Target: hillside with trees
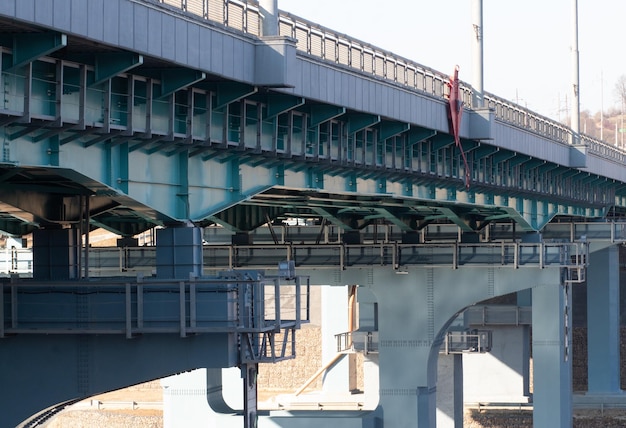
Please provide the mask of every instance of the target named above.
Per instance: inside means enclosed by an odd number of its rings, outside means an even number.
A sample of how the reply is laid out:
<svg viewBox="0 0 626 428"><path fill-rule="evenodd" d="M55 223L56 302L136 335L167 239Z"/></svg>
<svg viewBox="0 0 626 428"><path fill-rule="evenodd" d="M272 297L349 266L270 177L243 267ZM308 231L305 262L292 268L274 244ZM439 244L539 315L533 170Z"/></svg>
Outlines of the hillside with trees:
<svg viewBox="0 0 626 428"><path fill-rule="evenodd" d="M621 147L626 149L626 116L625 112L626 104L626 75L622 75L618 80L614 86L613 93L617 102L616 106L602 112L591 113L587 110L581 111L580 124L582 133L616 146ZM569 124L569 117L565 123Z"/></svg>

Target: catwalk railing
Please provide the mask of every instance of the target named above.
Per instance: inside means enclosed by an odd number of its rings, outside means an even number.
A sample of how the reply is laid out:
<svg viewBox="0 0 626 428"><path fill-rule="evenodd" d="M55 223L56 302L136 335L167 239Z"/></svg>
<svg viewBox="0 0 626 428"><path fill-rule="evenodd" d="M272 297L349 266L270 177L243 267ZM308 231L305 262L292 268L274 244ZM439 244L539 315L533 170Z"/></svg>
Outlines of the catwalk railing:
<svg viewBox="0 0 626 428"><path fill-rule="evenodd" d="M354 266L374 265L383 266L390 266L400 271L408 265L458 268L464 266L491 266L495 264L515 268L557 266L579 268L586 253L586 245L579 243L493 243L467 244L455 243L421 244L380 243L378 244L329 244L309 245L305 244L263 245L208 245L203 247L205 269L232 269L245 267L260 268L274 268L281 260L292 260L296 267L337 268L344 269ZM90 253L90 268L94 271L110 269L123 271L134 269L141 266L154 266L156 248L124 248L92 249ZM127 265L122 266L117 263L122 259Z"/></svg>
<svg viewBox="0 0 626 428"><path fill-rule="evenodd" d="M411 266L447 267L451 268L492 266L496 265L513 268L536 267L541 268L558 266L579 272L580 277L586 265L587 245L581 242L565 243L529 243L507 242L485 243L440 243L406 244L393 242L389 243L354 244L297 244L203 245L203 265L206 270L227 270L244 268L265 269L275 269L278 264L285 260L293 261L296 267L344 269L361 266L389 266L401 273ZM140 272L150 276L156 269L156 247L98 247L89 249L89 276L105 276L131 272Z"/></svg>
<svg viewBox="0 0 626 428"><path fill-rule="evenodd" d="M199 334L222 333L239 335L241 362L272 362L293 357L295 353L295 330L309 320L309 283L306 277L296 277L288 280L276 277L255 277L255 271L230 272L218 278L194 278L187 280L160 280L142 277L68 282L20 280L15 277L0 283L0 339L11 335L46 334L74 335L78 334L123 335L127 338L147 334L176 334L182 337Z"/></svg>
<svg viewBox="0 0 626 428"><path fill-rule="evenodd" d="M449 76L445 74L365 42L282 11L279 18L279 34L295 39L300 52L379 78L384 79L438 98L447 97L449 93ZM199 18L222 24L226 26L258 37L262 35L261 24L262 16L257 3L237 0L133 0L164 5L170 9L180 11ZM543 116L515 103L491 94L485 94L486 107L494 110L496 119L562 143L571 143L572 133L570 128L559 122ZM588 136L582 136L581 142L591 153L626 164L626 151L613 145ZM472 98L473 88L469 84L461 82L462 99L466 106L472 106Z"/></svg>

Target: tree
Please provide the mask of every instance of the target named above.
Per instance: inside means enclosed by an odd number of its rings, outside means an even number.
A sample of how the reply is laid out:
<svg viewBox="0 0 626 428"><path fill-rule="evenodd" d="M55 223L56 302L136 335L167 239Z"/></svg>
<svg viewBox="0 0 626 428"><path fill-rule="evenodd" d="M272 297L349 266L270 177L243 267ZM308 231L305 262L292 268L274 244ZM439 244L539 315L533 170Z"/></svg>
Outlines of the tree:
<svg viewBox="0 0 626 428"><path fill-rule="evenodd" d="M615 85L614 91L617 98L617 101L621 104L622 108L626 105L626 75L621 75L618 79Z"/></svg>
<svg viewBox="0 0 626 428"><path fill-rule="evenodd" d="M624 131L625 133L624 124L624 110L626 106L626 75L623 75L618 78L615 88L615 92L617 96L621 106L621 112L620 119L621 125L619 130L620 134L622 148L624 145ZM616 139L616 145L617 143L617 137Z"/></svg>

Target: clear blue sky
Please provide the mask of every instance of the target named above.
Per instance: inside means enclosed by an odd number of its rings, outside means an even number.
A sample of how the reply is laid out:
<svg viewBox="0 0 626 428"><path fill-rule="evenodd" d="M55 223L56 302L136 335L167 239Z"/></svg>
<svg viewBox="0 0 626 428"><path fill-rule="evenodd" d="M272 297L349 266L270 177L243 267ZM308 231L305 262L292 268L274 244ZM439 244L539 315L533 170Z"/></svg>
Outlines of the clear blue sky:
<svg viewBox="0 0 626 428"><path fill-rule="evenodd" d="M571 102L571 61L573 0L483 0L484 54L484 90L515 101L541 114L557 119L565 117ZM456 63L461 67L460 78L467 82L472 82L471 41L471 0L279 0L279 9L380 47L447 74L451 74ZM581 107L595 113L603 106L605 111L619 106L614 88L619 76L626 74L626 0L578 0Z"/></svg>

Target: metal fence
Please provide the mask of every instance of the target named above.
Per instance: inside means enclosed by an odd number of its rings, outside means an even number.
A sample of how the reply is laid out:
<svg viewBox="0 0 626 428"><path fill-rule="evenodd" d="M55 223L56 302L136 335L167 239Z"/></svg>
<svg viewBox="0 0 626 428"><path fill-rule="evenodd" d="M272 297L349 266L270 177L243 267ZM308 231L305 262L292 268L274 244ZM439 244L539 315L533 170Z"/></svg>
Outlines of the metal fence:
<svg viewBox="0 0 626 428"><path fill-rule="evenodd" d="M379 78L384 79L438 98L447 97L449 93L448 84L449 76L388 51L285 12L280 12L279 23L279 34L296 40L297 48L300 52ZM172 9L205 19L254 36L261 36L261 27L262 15L257 2L248 2L237 0L136 0L151 3L159 3ZM538 114L522 106L492 94L486 93L484 99L487 106L495 112L496 120L507 123L553 140L569 144L573 133L570 128L559 122ZM626 151L607 143L588 136L582 136L581 143L587 147L590 152L603 157L626 163ZM469 84L461 82L461 95L465 105L472 106L473 88Z"/></svg>

